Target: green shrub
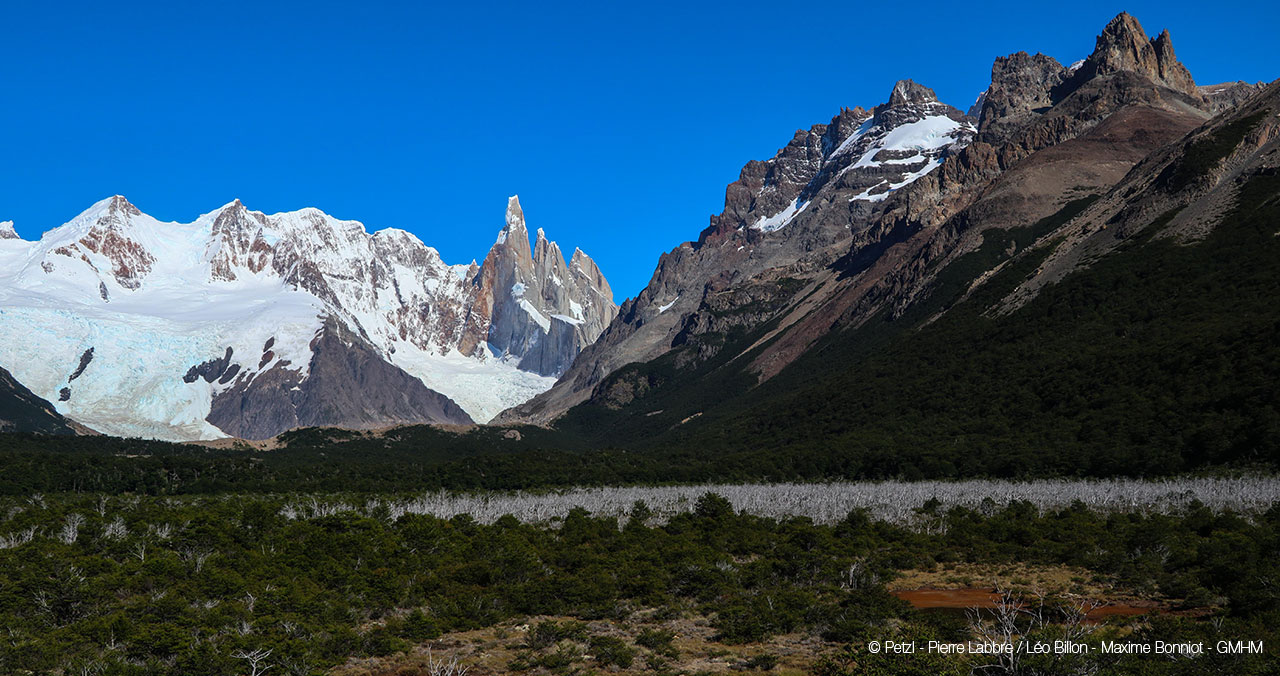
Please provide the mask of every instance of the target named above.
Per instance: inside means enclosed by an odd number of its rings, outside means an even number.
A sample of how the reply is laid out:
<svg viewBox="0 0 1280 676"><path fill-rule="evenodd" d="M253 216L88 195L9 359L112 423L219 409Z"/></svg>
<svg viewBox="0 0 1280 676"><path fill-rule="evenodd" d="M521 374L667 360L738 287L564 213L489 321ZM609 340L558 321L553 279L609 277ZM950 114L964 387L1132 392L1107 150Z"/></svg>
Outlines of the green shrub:
<svg viewBox="0 0 1280 676"><path fill-rule="evenodd" d="M605 636L597 636L590 639L590 644L596 662L602 666L615 665L622 668L629 668L633 662L636 651L620 638Z"/></svg>

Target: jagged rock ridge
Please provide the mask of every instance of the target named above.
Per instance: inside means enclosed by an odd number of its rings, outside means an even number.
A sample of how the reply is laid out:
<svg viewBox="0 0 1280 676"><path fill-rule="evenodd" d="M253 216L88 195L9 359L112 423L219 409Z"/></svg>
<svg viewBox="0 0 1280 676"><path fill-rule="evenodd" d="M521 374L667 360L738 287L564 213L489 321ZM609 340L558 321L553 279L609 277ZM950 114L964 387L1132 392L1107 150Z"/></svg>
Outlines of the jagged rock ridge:
<svg viewBox="0 0 1280 676"><path fill-rule="evenodd" d="M528 234L518 196L509 199L505 226L481 267L474 307L488 311L488 317L479 314L474 336L464 336L460 350L473 355L480 347L480 335L499 356L516 358L521 369L548 376L557 376L565 371L581 349L595 340L617 313L609 285L594 262L582 251L576 249L567 264L558 245L548 240L540 227L537 231L534 249L530 251Z"/></svg>

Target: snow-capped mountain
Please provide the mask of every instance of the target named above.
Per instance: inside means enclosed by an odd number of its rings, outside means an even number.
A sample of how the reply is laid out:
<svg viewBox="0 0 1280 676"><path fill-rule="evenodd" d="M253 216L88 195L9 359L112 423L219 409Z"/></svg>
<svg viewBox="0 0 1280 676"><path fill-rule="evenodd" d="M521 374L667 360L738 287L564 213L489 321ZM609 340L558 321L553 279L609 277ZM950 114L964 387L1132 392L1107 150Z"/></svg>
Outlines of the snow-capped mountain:
<svg viewBox="0 0 1280 676"><path fill-rule="evenodd" d="M808 207L821 191L854 192L848 201L870 203L883 201L891 192L903 188L937 168L946 154L955 152L971 143L976 131L974 121L959 110L938 101L933 90L907 79L896 83L887 102L868 111L860 107L842 109L828 124L797 131L791 142L769 161L752 161L743 168L739 180L727 188L725 213L712 218L711 232L720 236L746 226L766 233L782 229Z"/></svg>
<svg viewBox="0 0 1280 676"><path fill-rule="evenodd" d="M544 390L617 313L608 285L593 262L579 251L567 267L554 244L538 237L539 265L532 265L519 200L510 199L506 225L484 264L450 265L412 234L395 228L369 233L361 223L337 219L312 209L269 215L249 210L237 200L186 224L158 222L118 195L100 202L34 243L18 239L9 225L0 230L0 365L68 417L106 433L186 440L227 436L265 438L299 425L375 426L403 422L479 422ZM511 321L506 309L515 306L535 321ZM524 258L503 255L524 237Z"/></svg>

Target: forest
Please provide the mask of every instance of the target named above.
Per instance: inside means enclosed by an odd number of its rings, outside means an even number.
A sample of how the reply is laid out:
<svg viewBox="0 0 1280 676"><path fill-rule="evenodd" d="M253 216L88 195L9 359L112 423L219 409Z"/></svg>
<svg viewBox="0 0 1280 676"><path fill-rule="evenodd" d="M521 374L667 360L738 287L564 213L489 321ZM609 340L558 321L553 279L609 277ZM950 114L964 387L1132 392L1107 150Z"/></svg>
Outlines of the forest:
<svg viewBox="0 0 1280 676"><path fill-rule="evenodd" d="M94 494L31 495L0 499L0 624L0 672L18 674L232 674L270 667L271 673L314 674L360 659L386 659L449 635L530 617L574 617L568 624L534 624L501 640L515 655L502 671L563 674L617 671L676 673L683 655L664 631L681 618L706 622L714 643L729 649L790 633L809 636L813 673L967 673L975 658L902 660L872 655L863 649L868 640L967 640L974 628L960 616L915 610L885 589L907 571L935 571L960 564L1062 566L1081 572L1078 583L1160 599L1163 610L1144 622L1123 621L1087 627L1080 640L1096 642L1121 637L1197 640L1226 637L1274 642L1280 619L1280 531L1280 507L1257 512L1210 508L1196 500L1167 510L1093 508L1080 501L1052 510L1023 501L948 507L935 499L917 505L909 522L883 521L858 508L828 523L802 516L762 517L737 509L723 496L707 491L678 512L663 516L639 500L622 516L596 516L578 506L545 521L522 521L507 513L484 523L465 513L446 518L392 509L391 502L353 493L319 502L302 495L160 497ZM1194 664L1199 673L1270 673L1266 655L1209 655ZM1095 655L1093 664L1119 674L1186 673L1179 662ZM1028 635L1055 637L1065 625L1051 622L1026 628ZM591 632L602 623L630 628L630 640ZM1069 598L1040 599L1047 612L1069 614ZM744 671L771 671L777 660L760 654ZM1067 666L1044 662L1049 674Z"/></svg>

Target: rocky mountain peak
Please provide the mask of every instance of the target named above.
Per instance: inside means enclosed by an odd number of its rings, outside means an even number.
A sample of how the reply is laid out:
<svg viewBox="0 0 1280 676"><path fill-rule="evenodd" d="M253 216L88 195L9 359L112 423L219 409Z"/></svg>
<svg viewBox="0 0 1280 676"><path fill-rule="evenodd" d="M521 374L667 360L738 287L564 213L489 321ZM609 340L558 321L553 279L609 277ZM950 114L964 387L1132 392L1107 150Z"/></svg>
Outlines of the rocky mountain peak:
<svg viewBox="0 0 1280 676"><path fill-rule="evenodd" d="M251 212L238 198L215 211L215 232L218 228L217 223L229 223L242 222L252 218L251 214L262 215L256 212Z"/></svg>
<svg viewBox="0 0 1280 676"><path fill-rule="evenodd" d="M1097 38L1094 52L1087 59L1080 69L1086 78L1123 71L1134 72L1145 76L1153 81L1193 97L1197 95L1195 83L1190 73L1176 58L1169 33L1166 29L1157 38L1149 39L1137 19L1126 13L1121 13L1107 25Z"/></svg>
<svg viewBox="0 0 1280 676"><path fill-rule="evenodd" d="M558 245L547 238L543 229L538 227L535 237L534 258L535 267L540 268L536 272L540 272L550 266L559 270L564 270L565 264L563 256Z"/></svg>
<svg viewBox="0 0 1280 676"><path fill-rule="evenodd" d="M570 271L557 244L549 240L541 227L537 231L535 249L531 254L523 211L516 196L509 198L505 226L481 267L477 280L478 288L470 322L460 350L465 354L474 354L484 345L502 358L517 363L520 369L548 376L561 374L581 349L595 340L617 313L611 293L595 265L583 254L576 252L573 259L576 266Z"/></svg>
<svg viewBox="0 0 1280 676"><path fill-rule="evenodd" d="M139 240L149 228L153 228L159 223L144 214L121 195L115 195L96 203L66 226L64 232L76 239L57 247L53 253L75 259L82 256L99 255L106 259L98 262L106 264L118 284L125 289L137 289L155 262L155 257Z"/></svg>
<svg viewBox="0 0 1280 676"><path fill-rule="evenodd" d="M505 217L505 226L500 232L494 247L495 251L501 249L501 255L508 255L514 258L518 267L528 268L532 263L533 257L523 211L520 204L518 196L509 196ZM495 254L491 251L490 256Z"/></svg>
<svg viewBox="0 0 1280 676"><path fill-rule="evenodd" d="M891 107L912 104L936 103L938 100L934 91L909 79L896 82L887 105Z"/></svg>
<svg viewBox="0 0 1280 676"><path fill-rule="evenodd" d="M118 194L109 198L107 207L108 213L117 214L126 214L132 216L139 216L143 213L123 196Z"/></svg>
<svg viewBox="0 0 1280 676"><path fill-rule="evenodd" d="M0 221L0 240L7 239L20 239L15 229L13 221Z"/></svg>
<svg viewBox="0 0 1280 676"><path fill-rule="evenodd" d="M104 227L109 228L126 225L132 217L141 216L142 212L121 195L113 195L113 196L100 200L80 214L73 222L92 228Z"/></svg>
<svg viewBox="0 0 1280 676"><path fill-rule="evenodd" d="M506 213L506 228L509 230L525 230L525 223L523 211L519 201L518 195L513 195L508 198L508 203Z"/></svg>
<svg viewBox="0 0 1280 676"><path fill-rule="evenodd" d="M268 222L262 213L249 211L238 198L217 211L211 229L211 240L206 248L209 259L211 280L232 281L238 278L237 270L248 269L256 275L270 264L274 251L263 237L263 231Z"/></svg>
<svg viewBox="0 0 1280 676"><path fill-rule="evenodd" d="M1053 58L1039 53L1032 55L1022 51L1003 57L996 58L992 66L990 86L975 105L979 124L979 141L1000 142L1008 132L1019 128L1042 111L1053 105L1053 92L1069 75L1069 71Z"/></svg>
<svg viewBox="0 0 1280 676"><path fill-rule="evenodd" d="M873 116L876 125L891 128L919 120L923 117L933 115L953 115L957 119L963 116L962 112L938 101L934 90L908 79L899 81L895 85L887 102L873 108Z"/></svg>

